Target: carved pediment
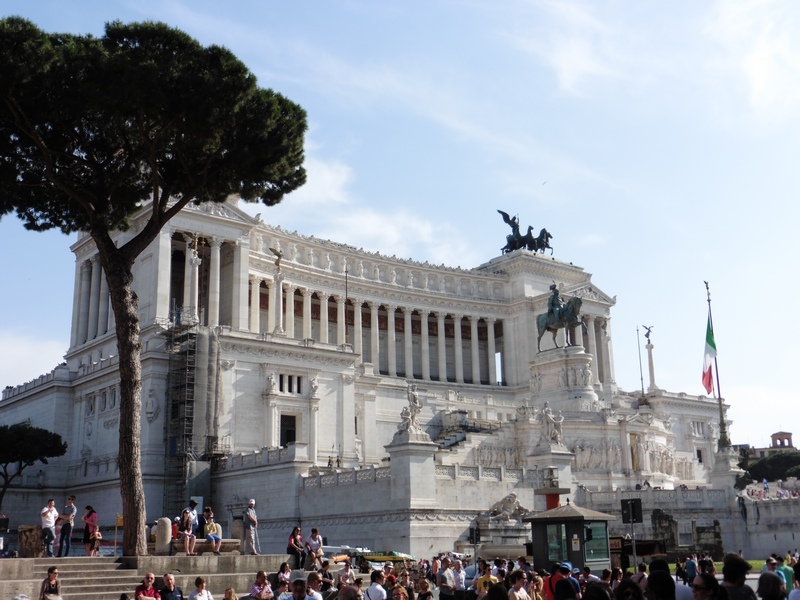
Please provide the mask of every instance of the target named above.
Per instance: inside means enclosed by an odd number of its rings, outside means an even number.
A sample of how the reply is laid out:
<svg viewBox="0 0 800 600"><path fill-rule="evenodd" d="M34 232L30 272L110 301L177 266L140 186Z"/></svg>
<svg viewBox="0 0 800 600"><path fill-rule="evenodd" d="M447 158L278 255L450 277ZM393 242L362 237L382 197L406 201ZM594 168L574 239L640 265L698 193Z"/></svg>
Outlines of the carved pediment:
<svg viewBox="0 0 800 600"><path fill-rule="evenodd" d="M567 296L577 296L584 300L590 300L610 305L614 305L616 302L616 297L611 297L606 294L593 285L587 285L585 284L575 289L566 289L562 292Z"/></svg>
<svg viewBox="0 0 800 600"><path fill-rule="evenodd" d="M260 221L252 217L226 201L221 203L211 202L204 202L198 205L192 204L187 205L183 210L194 212L200 212L234 221L238 223L246 224L252 226Z"/></svg>

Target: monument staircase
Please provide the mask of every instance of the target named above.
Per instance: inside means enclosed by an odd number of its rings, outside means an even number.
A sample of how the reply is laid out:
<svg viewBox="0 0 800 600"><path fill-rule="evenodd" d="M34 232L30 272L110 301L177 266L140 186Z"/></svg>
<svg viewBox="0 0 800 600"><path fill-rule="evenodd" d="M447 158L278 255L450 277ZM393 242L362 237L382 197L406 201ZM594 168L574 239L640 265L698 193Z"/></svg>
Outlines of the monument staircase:
<svg viewBox="0 0 800 600"><path fill-rule="evenodd" d="M435 443L439 444L441 450L444 451L442 464L459 464L468 463L468 456L471 449L479 447L484 441L496 436L496 433L478 433L460 432L462 435L452 443L444 445L440 442L441 438L436 438ZM454 433L446 437L446 441L458 438L458 434Z"/></svg>
<svg viewBox="0 0 800 600"><path fill-rule="evenodd" d="M477 427L461 428L452 426L444 429L434 442L439 445L440 450L437 454L437 464L452 465L457 464L466 465L473 464L476 459L470 456L471 450L480 448L484 444L491 446L499 445L504 446L517 446L516 436L514 424L510 422L485 421L486 427Z"/></svg>
<svg viewBox="0 0 800 600"><path fill-rule="evenodd" d="M12 595L24 594L33 599L37 599L41 583L47 576L48 567L54 566L58 568L63 600L117 600L123 592L132 596L135 588L142 580L136 569L125 568L120 558L107 557L92 558L80 556L78 557L54 558L13 559L23 561L32 561L32 566L27 573L19 574L20 579L12 577L3 581L2 587L9 590Z"/></svg>
<svg viewBox="0 0 800 600"><path fill-rule="evenodd" d="M163 586L162 576L166 571L174 574L177 586L182 588L185 598L195 589L194 581L197 576L203 576L208 582L208 588L215 597L222 598L226 588L231 587L242 595L250 587L258 570L263 569L269 573L276 572L281 562L288 560L286 555L241 556L236 554L199 556L102 557L92 558L81 556L62 558L37 558L0 560L0 598L12 598L23 594L34 600L38 598L40 587L50 566L58 567L63 600L118 600L123 592L133 597L134 589L141 583L145 573L152 572L156 575L155 587L159 589Z"/></svg>

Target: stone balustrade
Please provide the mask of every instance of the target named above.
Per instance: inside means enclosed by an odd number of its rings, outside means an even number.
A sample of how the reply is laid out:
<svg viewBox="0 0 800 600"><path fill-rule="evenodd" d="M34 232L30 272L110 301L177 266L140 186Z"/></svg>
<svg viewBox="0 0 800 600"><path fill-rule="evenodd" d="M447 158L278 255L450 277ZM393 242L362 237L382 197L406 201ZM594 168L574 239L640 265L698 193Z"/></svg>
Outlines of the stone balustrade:
<svg viewBox="0 0 800 600"><path fill-rule="evenodd" d="M64 382L68 382L72 379L66 364L61 364L48 373L43 374L38 377L23 384L15 386L7 386L2 392L2 402L24 393L50 383L59 381Z"/></svg>
<svg viewBox="0 0 800 600"><path fill-rule="evenodd" d="M291 463L295 461L308 461L308 444L303 442L292 442L287 447L275 448L266 448L250 453L242 453L216 459L215 469L219 471L230 471L248 469L261 466Z"/></svg>
<svg viewBox="0 0 800 600"><path fill-rule="evenodd" d="M255 239L250 249L272 261L271 246L284 252L284 261L306 268L342 275L346 271L354 280L398 287L487 300L497 300L505 297L503 282L498 280L498 275L481 274L458 267L451 267L386 256L334 242L283 230L280 226L264 225L253 235Z"/></svg>
<svg viewBox="0 0 800 600"><path fill-rule="evenodd" d="M362 469L335 470L331 472L321 472L315 475L308 475L303 477L303 485L304 489L329 487L343 485L361 485L390 479L391 475L391 468L370 466Z"/></svg>
<svg viewBox="0 0 800 600"><path fill-rule="evenodd" d="M652 510L656 508L667 510L673 510L677 508L706 508L727 509L729 505L729 498L727 490L718 490L707 488L688 490L658 490L652 489L632 491L628 490L605 491L601 492L582 489L575 501L582 506L603 512L614 512L620 510L621 502L628 499L641 499L643 510Z"/></svg>

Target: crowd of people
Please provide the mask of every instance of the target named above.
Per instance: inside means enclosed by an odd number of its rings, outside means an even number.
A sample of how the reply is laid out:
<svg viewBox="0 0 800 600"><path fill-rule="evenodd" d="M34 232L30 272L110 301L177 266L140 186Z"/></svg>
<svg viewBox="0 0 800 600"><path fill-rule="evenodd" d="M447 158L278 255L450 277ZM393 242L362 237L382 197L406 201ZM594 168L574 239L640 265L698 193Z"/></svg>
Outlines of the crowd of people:
<svg viewBox="0 0 800 600"><path fill-rule="evenodd" d="M755 500L781 500L800 497L800 490L797 489L794 480L790 481L791 487L786 487L783 481L779 479L775 481L774 487L770 489L770 482L765 478L761 484L751 484L746 489L747 496Z"/></svg>
<svg viewBox="0 0 800 600"><path fill-rule="evenodd" d="M474 576L467 577L465 566L459 558L447 556L436 557L413 564L388 562L369 572L369 583L354 570L350 559L345 559L339 571L332 571L330 562L322 557L318 568L294 568L287 562L282 563L276 574L258 571L246 595L240 597L232 588L225 589L224 600L433 600L432 587L437 589L440 600L758 600L800 600L800 560L796 551L783 556L773 555L766 560L755 591L745 582L752 566L739 554L730 554L724 557L721 582L710 557L691 555L677 560L674 576L667 561L659 558L638 566L635 573L615 568L593 573L589 567L575 568L568 562L553 563L549 570L534 570L524 556L514 560L497 559L491 563L478 558ZM195 588L186 596L171 573L164 574L159 588L154 574L148 572L131 597L125 594L119 600L214 600L204 577L195 578ZM58 568L53 566L42 583L39 600L53 600L61 596ZM291 534L298 541L299 530Z"/></svg>

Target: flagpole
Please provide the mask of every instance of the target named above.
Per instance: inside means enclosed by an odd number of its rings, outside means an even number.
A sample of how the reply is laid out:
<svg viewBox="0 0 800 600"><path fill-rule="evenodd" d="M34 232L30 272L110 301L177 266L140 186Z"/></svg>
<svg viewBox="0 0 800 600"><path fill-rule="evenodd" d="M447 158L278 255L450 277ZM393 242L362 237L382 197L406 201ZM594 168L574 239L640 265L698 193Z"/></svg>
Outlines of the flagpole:
<svg viewBox="0 0 800 600"><path fill-rule="evenodd" d="M715 352L714 361L717 389L717 395L720 423L720 435L718 443L719 449L730 447L731 443L728 436L726 423L724 418L723 403L720 387L718 364L716 353ZM708 313L709 324L713 335L713 320L711 306L710 288L707 281L704 281L707 293Z"/></svg>

